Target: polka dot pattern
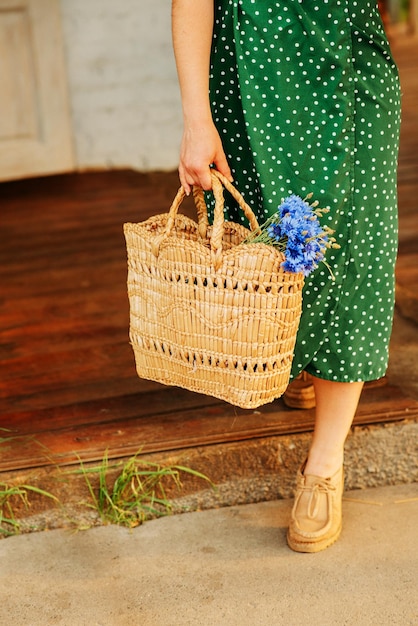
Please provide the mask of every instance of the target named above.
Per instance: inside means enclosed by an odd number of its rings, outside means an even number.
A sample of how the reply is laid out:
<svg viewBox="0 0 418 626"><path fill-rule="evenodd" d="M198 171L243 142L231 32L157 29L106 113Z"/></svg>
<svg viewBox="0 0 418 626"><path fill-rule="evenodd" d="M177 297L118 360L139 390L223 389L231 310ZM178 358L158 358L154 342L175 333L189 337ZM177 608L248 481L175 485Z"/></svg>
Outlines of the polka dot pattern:
<svg viewBox="0 0 418 626"><path fill-rule="evenodd" d="M210 88L212 111L237 186L262 222L273 212L284 197L292 193L303 196L312 191L321 206L329 206L328 225L335 230L341 249L328 251L327 259L335 274L335 282L325 267L319 268L306 280L301 321L297 339L292 376L304 369L321 378L342 382L365 381L380 378L386 371L394 301L394 265L397 249L397 209L396 178L400 112L399 79L375 2L366 0L323 0L316 2L301 0L217 0L215 4L215 27L212 51ZM230 220L245 221L229 197L227 207Z"/></svg>

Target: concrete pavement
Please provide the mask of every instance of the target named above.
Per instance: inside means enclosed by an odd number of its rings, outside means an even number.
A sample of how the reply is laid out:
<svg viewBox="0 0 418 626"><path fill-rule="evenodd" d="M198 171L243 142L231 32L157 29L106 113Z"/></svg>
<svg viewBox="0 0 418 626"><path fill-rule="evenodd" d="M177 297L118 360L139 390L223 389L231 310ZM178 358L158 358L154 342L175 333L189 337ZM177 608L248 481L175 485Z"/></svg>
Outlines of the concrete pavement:
<svg viewBox="0 0 418 626"><path fill-rule="evenodd" d="M418 624L418 483L347 492L344 501L344 528L340 540L326 551L314 555L293 553L286 545L285 534L292 501L283 500L189 513L150 521L131 531L117 526L104 526L74 533L61 529L18 536L0 541L0 623L19 626L263 626L268 624L275 626L410 626Z"/></svg>

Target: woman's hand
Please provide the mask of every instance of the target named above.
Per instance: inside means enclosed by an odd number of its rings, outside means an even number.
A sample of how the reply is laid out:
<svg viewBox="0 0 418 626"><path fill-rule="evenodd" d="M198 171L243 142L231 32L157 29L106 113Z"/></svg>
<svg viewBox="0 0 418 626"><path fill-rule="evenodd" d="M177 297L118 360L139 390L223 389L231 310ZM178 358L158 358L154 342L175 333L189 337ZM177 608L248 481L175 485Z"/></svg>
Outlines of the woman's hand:
<svg viewBox="0 0 418 626"><path fill-rule="evenodd" d="M210 172L210 166L212 165L221 173L232 182L232 175L223 149L221 140L218 131L211 120L202 124L189 125L186 122L181 146L179 170L180 181L188 196L193 185L199 186L206 190L212 189L212 182Z"/></svg>

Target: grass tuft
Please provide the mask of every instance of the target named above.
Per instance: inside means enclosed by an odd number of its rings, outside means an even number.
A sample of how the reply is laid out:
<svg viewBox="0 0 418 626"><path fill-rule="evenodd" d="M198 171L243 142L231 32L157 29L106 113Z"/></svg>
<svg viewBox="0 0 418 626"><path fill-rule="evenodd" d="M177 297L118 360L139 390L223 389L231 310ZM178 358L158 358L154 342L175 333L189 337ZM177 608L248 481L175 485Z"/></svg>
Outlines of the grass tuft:
<svg viewBox="0 0 418 626"><path fill-rule="evenodd" d="M181 465L165 466L139 458L139 453L127 460L110 464L107 452L98 467L86 468L80 458L80 469L74 472L83 474L92 502L86 505L97 511L103 522L125 526L131 528L138 526L147 520L172 513L172 505L166 495L166 490L169 485L173 485L179 489L182 487L181 478L182 473L191 475L208 482L213 486L209 478L199 472ZM98 475L98 486L93 485L92 475ZM110 477L118 470L116 478Z"/></svg>
<svg viewBox="0 0 418 626"><path fill-rule="evenodd" d="M52 499L58 502L58 499L52 494L46 491L31 485L9 485L0 481L0 535L7 537L20 533L20 522L14 517L13 500L19 499L24 505L27 510L30 506L28 494L35 493Z"/></svg>
<svg viewBox="0 0 418 626"><path fill-rule="evenodd" d="M52 494L35 486L23 484L21 485L11 485L0 481L0 536L6 537L20 533L20 524L15 516L13 503L17 500L24 504L25 508L28 509L30 505L29 498L29 493L35 493L52 499L58 502L58 499ZM7 443L16 437L0 437L0 444ZM1 432L12 432L8 429L0 428Z"/></svg>

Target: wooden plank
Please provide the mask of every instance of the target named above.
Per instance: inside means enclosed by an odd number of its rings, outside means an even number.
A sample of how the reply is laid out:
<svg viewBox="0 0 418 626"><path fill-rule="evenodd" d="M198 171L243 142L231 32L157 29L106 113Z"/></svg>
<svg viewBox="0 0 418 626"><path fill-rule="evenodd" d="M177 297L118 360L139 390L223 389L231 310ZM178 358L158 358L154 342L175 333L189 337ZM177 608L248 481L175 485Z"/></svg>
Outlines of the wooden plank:
<svg viewBox="0 0 418 626"><path fill-rule="evenodd" d="M43 432L52 430L57 431L64 428L84 428L86 424L95 424L99 426L108 423L115 423L122 420L151 418L168 413L172 413L174 409L180 415L185 409L196 411L205 406L220 405L221 401L175 387L165 387L159 384L148 381L140 381L141 389L137 393L98 399L85 402L78 402L64 406L54 406L38 410L35 415L32 411L15 411L2 415L2 427L7 428L13 437L17 436L36 435Z"/></svg>
<svg viewBox="0 0 418 626"><path fill-rule="evenodd" d="M145 453L170 451L219 443L243 441L257 438L309 431L313 428L314 410L288 410L280 400L256 410L245 410L220 402L210 406L204 405L198 409L173 410L154 415L144 415L141 419L133 418L112 419L98 423L88 423L35 433L13 439L7 444L2 446L0 461L0 471L7 471L16 467L16 456L20 459L20 469L57 464L76 464L80 458L87 461L100 459L106 449L110 458L129 456L138 452ZM354 424L370 424L418 417L418 402L405 397L398 388L387 385L383 387L373 387L363 394Z"/></svg>
<svg viewBox="0 0 418 626"><path fill-rule="evenodd" d="M54 405L67 404L75 400L80 402L97 397L104 397L138 391L139 383L135 373L133 357L128 346L125 344L94 346L90 349L75 352L42 354L31 360L16 360L7 380L2 380L0 390L0 414L7 414L7 406L12 406L14 410L29 410L32 406L34 410Z"/></svg>

